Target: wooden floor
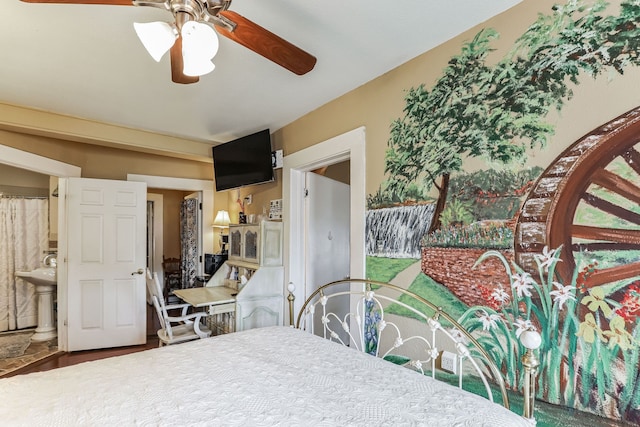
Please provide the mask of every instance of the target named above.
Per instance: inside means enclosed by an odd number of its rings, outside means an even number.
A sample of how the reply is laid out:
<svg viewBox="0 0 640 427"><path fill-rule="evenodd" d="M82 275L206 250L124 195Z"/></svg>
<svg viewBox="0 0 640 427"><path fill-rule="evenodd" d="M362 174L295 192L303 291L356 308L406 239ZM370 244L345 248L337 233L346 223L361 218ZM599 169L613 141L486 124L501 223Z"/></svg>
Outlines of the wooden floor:
<svg viewBox="0 0 640 427"><path fill-rule="evenodd" d="M2 377L8 377L36 372L45 371L62 367L69 366L84 362L118 356L150 349L158 347L158 340L157 336L147 336L147 343L143 345L124 347L95 350L90 350L67 353L59 353L26 366L6 374Z"/></svg>

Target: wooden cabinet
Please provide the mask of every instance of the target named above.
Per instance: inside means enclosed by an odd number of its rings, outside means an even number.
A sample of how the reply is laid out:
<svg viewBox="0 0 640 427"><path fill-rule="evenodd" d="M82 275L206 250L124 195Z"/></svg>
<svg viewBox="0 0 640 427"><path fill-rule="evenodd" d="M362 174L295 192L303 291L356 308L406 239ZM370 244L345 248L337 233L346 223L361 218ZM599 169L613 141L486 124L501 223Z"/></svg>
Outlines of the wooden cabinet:
<svg viewBox="0 0 640 427"><path fill-rule="evenodd" d="M235 330L238 331L255 328L283 324L284 308L283 230L281 222L273 221L263 221L259 224L230 225L229 238L229 258L208 282L206 286L225 286L238 290L235 305Z"/></svg>

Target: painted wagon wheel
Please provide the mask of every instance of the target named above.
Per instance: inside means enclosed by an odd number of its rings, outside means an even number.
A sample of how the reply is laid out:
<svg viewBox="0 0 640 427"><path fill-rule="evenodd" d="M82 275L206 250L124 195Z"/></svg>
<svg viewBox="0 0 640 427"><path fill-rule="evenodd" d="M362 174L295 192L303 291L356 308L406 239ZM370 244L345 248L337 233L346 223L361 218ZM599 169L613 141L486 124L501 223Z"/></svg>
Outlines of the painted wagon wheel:
<svg viewBox="0 0 640 427"><path fill-rule="evenodd" d="M557 271L566 283L571 279L576 265L576 257L580 252L621 251L631 254L640 247L640 210L629 208L640 206L640 106L622 115L582 137L555 159L538 179L523 205L517 224L514 248L516 259L523 268L528 269L535 267L534 254L539 254L545 246L556 248L562 245L561 261L557 266ZM601 266L587 278L585 285L591 287L640 276L640 257L622 256L621 261L614 265Z"/></svg>

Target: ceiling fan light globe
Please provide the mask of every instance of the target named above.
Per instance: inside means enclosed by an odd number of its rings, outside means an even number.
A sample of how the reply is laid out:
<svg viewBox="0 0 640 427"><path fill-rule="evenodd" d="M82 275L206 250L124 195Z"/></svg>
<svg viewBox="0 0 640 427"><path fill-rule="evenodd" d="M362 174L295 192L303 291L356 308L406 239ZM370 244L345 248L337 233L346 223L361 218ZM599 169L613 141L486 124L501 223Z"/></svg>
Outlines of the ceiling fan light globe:
<svg viewBox="0 0 640 427"><path fill-rule="evenodd" d="M215 69L215 65L208 59L195 58L189 55L184 55L183 51L183 73L188 76L192 76L192 77L205 75L211 72Z"/></svg>
<svg viewBox="0 0 640 427"><path fill-rule="evenodd" d="M183 24L181 32L183 40L183 51L188 51L190 56L192 54L197 55L202 58L212 59L217 53L219 46L219 40L216 32L210 25L195 21L188 21Z"/></svg>
<svg viewBox="0 0 640 427"><path fill-rule="evenodd" d="M134 28L141 42L148 52L156 62L159 62L162 57L173 45L178 37L178 33L174 26L164 22L139 23L135 22L134 24Z"/></svg>

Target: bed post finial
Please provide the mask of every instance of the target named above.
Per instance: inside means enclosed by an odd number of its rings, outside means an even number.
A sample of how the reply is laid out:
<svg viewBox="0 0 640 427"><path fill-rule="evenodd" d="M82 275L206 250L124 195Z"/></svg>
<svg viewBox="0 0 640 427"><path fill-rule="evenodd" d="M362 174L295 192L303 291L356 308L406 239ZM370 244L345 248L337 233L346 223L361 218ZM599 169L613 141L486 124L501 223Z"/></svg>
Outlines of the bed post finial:
<svg viewBox="0 0 640 427"><path fill-rule="evenodd" d="M535 424L534 413L535 389L537 369L540 363L534 351L540 347L541 343L541 337L539 333L533 330L525 330L520 336L520 340L522 344L527 350L522 358L522 363L524 367L524 395L523 416Z"/></svg>
<svg viewBox="0 0 640 427"><path fill-rule="evenodd" d="M295 297L294 293L295 289L295 285L291 282L288 283L287 289L289 293L287 297L287 298L289 305L289 312L290 326L293 327L294 325L294 303Z"/></svg>

